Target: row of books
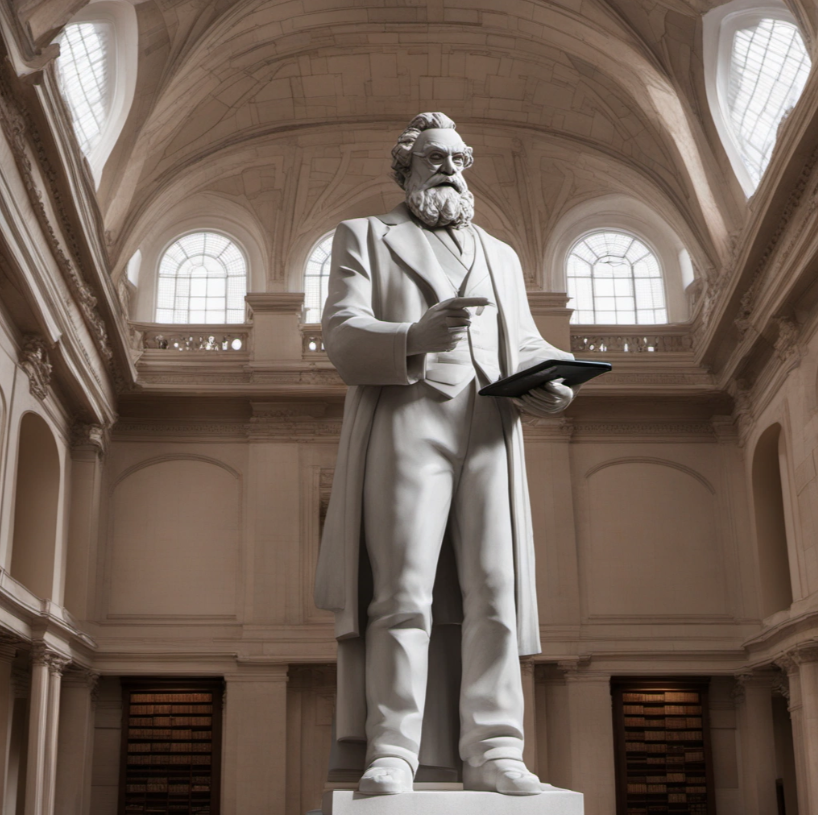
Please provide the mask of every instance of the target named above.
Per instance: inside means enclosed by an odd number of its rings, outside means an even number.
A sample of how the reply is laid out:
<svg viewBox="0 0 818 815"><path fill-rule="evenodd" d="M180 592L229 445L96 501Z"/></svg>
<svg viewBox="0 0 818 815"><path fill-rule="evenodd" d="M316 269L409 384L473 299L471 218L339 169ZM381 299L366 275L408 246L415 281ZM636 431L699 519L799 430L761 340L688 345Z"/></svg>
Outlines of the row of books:
<svg viewBox="0 0 818 815"><path fill-rule="evenodd" d="M201 726L210 727L212 724L212 716L176 716L172 717L156 716L150 719L139 719L131 718L129 722L129 726L152 726L160 727L185 726Z"/></svg>
<svg viewBox="0 0 818 815"><path fill-rule="evenodd" d="M177 764L200 765L211 765L211 755L160 755L156 754L146 755L136 755L128 754L127 761L127 765L154 764Z"/></svg>
<svg viewBox="0 0 818 815"><path fill-rule="evenodd" d="M690 715L701 715L702 711L701 705L668 705L664 704L650 705L638 704L640 705L631 704L622 706L624 715L646 715L650 716L677 715L685 716Z"/></svg>
<svg viewBox="0 0 818 815"><path fill-rule="evenodd" d="M702 731L639 731L626 733L626 740L633 742L677 742L702 741Z"/></svg>
<svg viewBox="0 0 818 815"><path fill-rule="evenodd" d="M664 717L658 718L632 717L625 717L624 721L625 727L640 727L677 729L694 728L702 728L702 717L690 717Z"/></svg>
<svg viewBox="0 0 818 815"><path fill-rule="evenodd" d="M668 753L669 747L667 743L661 743L634 741L626 741L625 746L626 752L653 753ZM704 755L703 751L686 752L682 760L686 762L699 762L704 761Z"/></svg>
<svg viewBox="0 0 818 815"><path fill-rule="evenodd" d="M628 771L628 782L657 783L705 783L705 777L698 775L694 775L682 772L669 772L665 774L656 775L652 774L643 774L633 773Z"/></svg>
<svg viewBox="0 0 818 815"><path fill-rule="evenodd" d="M667 784L655 784L633 783L629 781L627 785L627 790L629 794L641 794L664 793L668 792L670 795L681 794L706 794L706 786L700 784L696 785L690 784L681 789L677 787L671 787L669 791Z"/></svg>
<svg viewBox="0 0 818 815"><path fill-rule="evenodd" d="M187 742L170 742L164 741L149 743L150 742L139 743L131 742L128 746L128 753L151 753L164 752L162 753L191 752L210 753L212 749L212 745L208 742L197 743Z"/></svg>
<svg viewBox="0 0 818 815"><path fill-rule="evenodd" d="M212 731L208 730L201 730L158 728L129 728L127 737L135 739L146 739L187 740L208 740L212 739Z"/></svg>
<svg viewBox="0 0 818 815"><path fill-rule="evenodd" d="M636 702L649 703L689 703L698 704L700 701L699 693L695 692L665 691L667 692L626 692L622 694L623 703L632 703Z"/></svg>
<svg viewBox="0 0 818 815"><path fill-rule="evenodd" d="M130 697L131 703L187 703L212 702L212 693L182 693L178 692L166 693L155 693L157 692L144 693L132 692Z"/></svg>
<svg viewBox="0 0 818 815"><path fill-rule="evenodd" d="M161 715L174 714L199 714L212 713L213 709L212 704L153 704L149 705L141 704L130 704L128 713L132 716Z"/></svg>

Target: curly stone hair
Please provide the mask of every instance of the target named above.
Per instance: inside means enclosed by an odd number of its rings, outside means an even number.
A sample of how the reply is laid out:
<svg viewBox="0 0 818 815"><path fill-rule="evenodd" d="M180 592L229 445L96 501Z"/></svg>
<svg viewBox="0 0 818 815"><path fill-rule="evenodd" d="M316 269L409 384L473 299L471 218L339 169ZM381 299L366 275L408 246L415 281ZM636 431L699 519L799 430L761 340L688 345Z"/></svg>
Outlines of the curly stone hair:
<svg viewBox="0 0 818 815"><path fill-rule="evenodd" d="M413 147L419 135L424 131L430 129L456 129L456 123L446 115L440 112L428 112L417 115L399 137L391 152L393 158L392 167L392 176L401 188L405 190L405 183L410 171ZM473 165L473 155L471 147L465 147L464 151L466 158L465 169Z"/></svg>

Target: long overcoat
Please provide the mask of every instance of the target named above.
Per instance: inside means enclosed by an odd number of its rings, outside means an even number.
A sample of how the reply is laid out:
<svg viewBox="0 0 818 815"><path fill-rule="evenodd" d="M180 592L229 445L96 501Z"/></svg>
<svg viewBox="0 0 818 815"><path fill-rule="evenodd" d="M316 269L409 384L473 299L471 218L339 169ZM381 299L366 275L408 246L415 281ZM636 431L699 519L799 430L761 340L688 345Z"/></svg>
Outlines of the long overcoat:
<svg viewBox="0 0 818 815"><path fill-rule="evenodd" d="M433 305L452 296L452 288L421 229L411 217L404 203L386 215L345 221L338 226L333 243L328 297L323 315L323 337L328 356L348 386L338 456L316 573L315 602L318 607L334 611L338 644L352 646L349 638L361 638L368 598L361 580L363 483L370 431L382 387L413 384L424 378L424 355L406 357L407 330ZM505 376L545 360L573 357L542 340L531 315L519 258L509 246L476 227L494 285L501 328L501 372ZM507 444L514 543L518 645L521 656L541 652L535 583L534 548L524 457L522 428L518 409L503 399L499 401ZM342 699L345 677L356 677L350 684L362 685L362 665L342 666L339 652L338 737L362 735L361 703ZM363 655L363 647L341 649L341 653Z"/></svg>

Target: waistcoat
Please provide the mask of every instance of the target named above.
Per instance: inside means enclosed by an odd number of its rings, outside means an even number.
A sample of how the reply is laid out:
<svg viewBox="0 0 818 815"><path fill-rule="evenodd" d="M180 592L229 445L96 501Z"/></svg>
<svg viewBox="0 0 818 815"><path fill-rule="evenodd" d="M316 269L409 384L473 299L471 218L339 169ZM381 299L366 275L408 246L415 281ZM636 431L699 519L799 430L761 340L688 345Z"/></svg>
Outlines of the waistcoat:
<svg viewBox="0 0 818 815"><path fill-rule="evenodd" d="M436 257L452 286L452 296L485 297L492 304L485 307L478 316L476 308L470 308L471 323L466 336L452 351L427 354L425 376L427 384L451 398L457 395L479 374L479 379L490 383L499 379L501 375L500 361L499 316L496 296L488 266L484 255L481 241L475 235L475 257L471 268L467 270L461 261L433 235L426 233Z"/></svg>

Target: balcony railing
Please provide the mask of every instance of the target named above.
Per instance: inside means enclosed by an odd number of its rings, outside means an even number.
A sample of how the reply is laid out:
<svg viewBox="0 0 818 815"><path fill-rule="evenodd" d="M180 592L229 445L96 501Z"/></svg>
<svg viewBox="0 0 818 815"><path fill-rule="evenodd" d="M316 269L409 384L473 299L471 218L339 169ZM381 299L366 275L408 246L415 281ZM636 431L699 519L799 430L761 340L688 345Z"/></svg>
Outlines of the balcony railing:
<svg viewBox="0 0 818 815"><path fill-rule="evenodd" d="M693 349L692 335L687 327L681 328L677 325L636 327L632 326L622 327L626 330L617 331L615 326L571 325L571 352L583 356L601 354L691 353Z"/></svg>
<svg viewBox="0 0 818 815"><path fill-rule="evenodd" d="M150 323L132 323L133 339L136 350L147 351L230 353L247 353L250 336L250 328L242 325L229 324L209 325L188 325L180 326Z"/></svg>

